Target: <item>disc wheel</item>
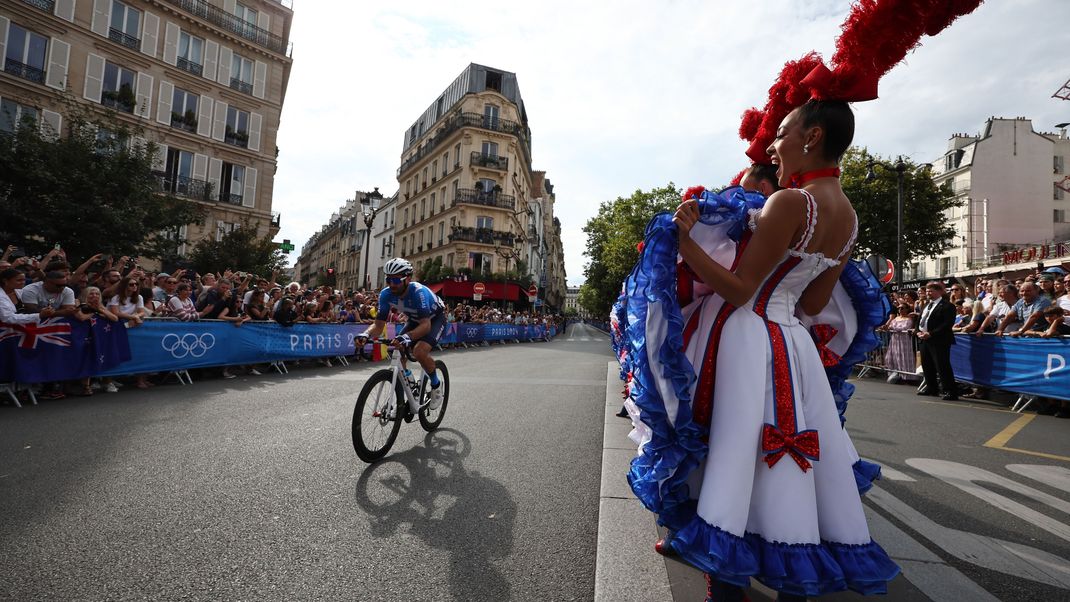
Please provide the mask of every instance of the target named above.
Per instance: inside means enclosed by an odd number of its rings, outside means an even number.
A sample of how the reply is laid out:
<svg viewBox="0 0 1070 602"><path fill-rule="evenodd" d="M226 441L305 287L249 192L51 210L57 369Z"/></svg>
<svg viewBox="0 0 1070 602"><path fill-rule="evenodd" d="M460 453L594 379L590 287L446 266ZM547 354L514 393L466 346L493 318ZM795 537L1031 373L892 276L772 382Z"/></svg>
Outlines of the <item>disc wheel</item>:
<svg viewBox="0 0 1070 602"><path fill-rule="evenodd" d="M381 370L374 373L361 390L355 405L352 426L352 437L354 449L361 460L370 463L379 460L387 453L397 437L402 422L394 415L399 408L403 410L404 398L399 388L391 386L392 372L388 370Z"/></svg>
<svg viewBox="0 0 1070 602"><path fill-rule="evenodd" d="M419 399L422 405L419 415L419 420L425 431L431 432L438 428L442 421L448 405L450 390L449 374L446 366L441 360L435 360L435 370L439 380L443 396L442 404L432 411L428 404L423 403L431 396L430 380L426 378L422 379Z"/></svg>

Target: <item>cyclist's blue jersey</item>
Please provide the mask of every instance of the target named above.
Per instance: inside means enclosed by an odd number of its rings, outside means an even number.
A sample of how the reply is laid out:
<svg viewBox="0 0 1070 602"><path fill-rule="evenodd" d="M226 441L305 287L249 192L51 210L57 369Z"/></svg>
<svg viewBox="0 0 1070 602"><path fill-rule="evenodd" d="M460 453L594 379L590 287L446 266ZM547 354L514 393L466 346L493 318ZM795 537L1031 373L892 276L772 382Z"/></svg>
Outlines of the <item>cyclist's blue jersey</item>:
<svg viewBox="0 0 1070 602"><path fill-rule="evenodd" d="M427 287L417 282L412 282L408 286L404 294L400 296L394 295L387 286L381 292L379 298L377 319L386 320L391 308L403 313L411 320L417 320L430 317L444 312L445 303Z"/></svg>

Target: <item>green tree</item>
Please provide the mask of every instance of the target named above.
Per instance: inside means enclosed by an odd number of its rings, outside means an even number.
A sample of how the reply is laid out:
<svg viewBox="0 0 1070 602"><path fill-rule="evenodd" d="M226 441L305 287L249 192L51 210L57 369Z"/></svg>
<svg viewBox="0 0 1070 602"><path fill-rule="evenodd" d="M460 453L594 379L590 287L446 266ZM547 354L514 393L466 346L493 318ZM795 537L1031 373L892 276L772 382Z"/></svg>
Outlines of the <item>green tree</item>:
<svg viewBox="0 0 1070 602"><path fill-rule="evenodd" d="M844 192L852 202L858 217L859 233L855 255L861 257L873 253L896 261L897 173L891 170L875 167L872 179L867 179L870 159L894 166L896 160L870 155L866 149L851 147L841 161L841 181ZM903 159L908 169L904 172L903 261L908 263L915 258L936 256L950 246L955 231L944 211L961 205L949 187L936 187L927 169L921 168L907 159Z"/></svg>
<svg viewBox="0 0 1070 602"><path fill-rule="evenodd" d="M660 211L671 211L679 204L682 191L670 182L666 187L652 189L648 192L637 190L628 198L621 197L601 204L597 214L588 221L583 230L587 235L587 246L584 254L590 259L585 269L586 280L580 289L579 304L593 316L607 316L620 291L621 285L638 259L637 244L642 240L645 229L651 218Z"/></svg>
<svg viewBox="0 0 1070 602"><path fill-rule="evenodd" d="M152 171L153 158L157 151L156 145L140 137L140 130L128 126L116 118L114 112L95 114L71 101L65 116L69 128L61 135L27 118L18 124L14 132L0 136L0 242L21 246L30 254L42 253L59 242L73 262L100 252L167 260L174 257L179 244L178 231L181 226L203 221L205 212L195 203L160 193L159 181Z"/></svg>
<svg viewBox="0 0 1070 602"><path fill-rule="evenodd" d="M204 238L196 244L190 254L190 260L199 272L222 272L227 270L248 272L266 277L285 266L286 256L276 244L258 235L258 222L245 221L237 228L226 234L218 241L211 238ZM333 286L333 274L330 282Z"/></svg>

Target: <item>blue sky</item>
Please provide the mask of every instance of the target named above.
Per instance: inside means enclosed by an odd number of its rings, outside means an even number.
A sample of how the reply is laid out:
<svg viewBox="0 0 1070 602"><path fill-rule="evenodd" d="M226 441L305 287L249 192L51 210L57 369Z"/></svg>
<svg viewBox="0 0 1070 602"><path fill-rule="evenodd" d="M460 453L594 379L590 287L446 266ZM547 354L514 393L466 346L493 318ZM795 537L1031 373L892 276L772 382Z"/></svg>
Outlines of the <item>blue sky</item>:
<svg viewBox="0 0 1070 602"><path fill-rule="evenodd" d="M276 240L287 238L299 247L357 190L396 191L403 132L470 61L516 73L528 111L533 140L533 168L545 171L554 183L570 285L583 282L585 238L581 230L601 202L671 182L679 186L723 184L745 165L744 146L736 134L742 110L765 102L767 90L783 63L814 49L829 58L850 2L826 0L707 0L591 2L481 3L407 1L402 3L317 0L296 3L291 35L294 62L279 133L279 161L272 210L282 212L282 229ZM991 0L939 36L929 39L881 82L881 99L856 105L856 143L884 156L903 154L925 162L942 155L948 137L955 132L977 133L989 116L1032 118L1036 130L1052 131L1054 123L1070 121L1070 102L1050 97L1070 76L1070 63L1065 60L1070 3L1062 0Z"/></svg>

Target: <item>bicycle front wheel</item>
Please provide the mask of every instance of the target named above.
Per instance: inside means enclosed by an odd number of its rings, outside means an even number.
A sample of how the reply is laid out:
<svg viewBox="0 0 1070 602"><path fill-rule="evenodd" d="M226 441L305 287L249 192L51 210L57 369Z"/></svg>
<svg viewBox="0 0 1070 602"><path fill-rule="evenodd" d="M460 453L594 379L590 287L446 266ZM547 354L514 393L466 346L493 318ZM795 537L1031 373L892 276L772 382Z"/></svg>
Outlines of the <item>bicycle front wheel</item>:
<svg viewBox="0 0 1070 602"><path fill-rule="evenodd" d="M361 460L371 463L380 459L387 453L397 437L401 422L397 415L403 409L404 399L400 389L390 384L393 376L392 371L383 369L374 373L365 384L359 395L355 406L352 425L352 437L354 449Z"/></svg>
<svg viewBox="0 0 1070 602"><path fill-rule="evenodd" d="M425 431L431 432L438 428L442 421L448 404L450 391L449 374L446 365L440 360L435 360L435 371L439 379L443 398L440 406L434 410L430 409L429 404L423 404L419 413L419 420ZM430 381L425 377L422 381L420 395L421 401L426 401L431 394Z"/></svg>

